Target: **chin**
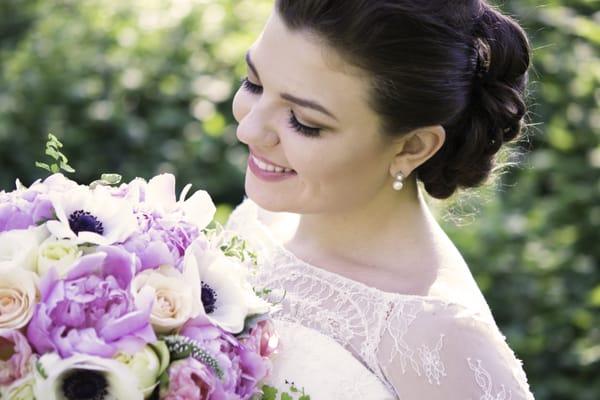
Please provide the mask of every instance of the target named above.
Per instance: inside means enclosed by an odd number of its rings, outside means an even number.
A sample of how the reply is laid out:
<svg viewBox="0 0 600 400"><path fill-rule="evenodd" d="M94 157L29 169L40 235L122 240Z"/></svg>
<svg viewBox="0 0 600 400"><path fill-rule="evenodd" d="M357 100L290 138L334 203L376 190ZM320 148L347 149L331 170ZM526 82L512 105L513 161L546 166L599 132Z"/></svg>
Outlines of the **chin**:
<svg viewBox="0 0 600 400"><path fill-rule="evenodd" d="M289 202L283 194L274 187L269 189L266 184L258 182L251 178L247 178L245 186L246 195L261 208L273 212L298 212L294 210L294 205Z"/></svg>

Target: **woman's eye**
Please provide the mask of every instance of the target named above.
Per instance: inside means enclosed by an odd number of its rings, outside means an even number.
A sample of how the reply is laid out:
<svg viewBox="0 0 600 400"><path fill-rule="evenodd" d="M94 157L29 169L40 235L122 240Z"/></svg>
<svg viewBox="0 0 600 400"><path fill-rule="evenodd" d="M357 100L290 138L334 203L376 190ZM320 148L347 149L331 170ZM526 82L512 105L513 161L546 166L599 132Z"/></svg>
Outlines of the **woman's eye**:
<svg viewBox="0 0 600 400"><path fill-rule="evenodd" d="M295 116L292 109L289 121L290 126L296 131L306 136L311 137L318 137L321 133L321 128L316 128L307 126L299 122ZM262 86L251 83L248 77L244 77L241 82L244 89L248 91L253 94L261 94L263 90Z"/></svg>
<svg viewBox="0 0 600 400"><path fill-rule="evenodd" d="M320 128L309 127L299 122L295 116L292 109L289 121L291 127L298 132L306 136L311 137L318 137L321 132Z"/></svg>
<svg viewBox="0 0 600 400"><path fill-rule="evenodd" d="M257 85L249 81L248 77L246 77L242 79L242 86L251 93L256 94L261 94L262 92L262 86Z"/></svg>

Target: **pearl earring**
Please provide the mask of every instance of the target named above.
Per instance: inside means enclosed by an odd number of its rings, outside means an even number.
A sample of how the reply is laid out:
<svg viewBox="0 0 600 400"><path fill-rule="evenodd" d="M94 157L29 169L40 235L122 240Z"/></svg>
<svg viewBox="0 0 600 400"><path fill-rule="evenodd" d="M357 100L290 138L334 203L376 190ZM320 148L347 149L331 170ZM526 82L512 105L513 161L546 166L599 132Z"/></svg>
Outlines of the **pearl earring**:
<svg viewBox="0 0 600 400"><path fill-rule="evenodd" d="M395 176L395 180L393 183L393 189L396 191L401 191L403 188L404 184L404 180L405 178L402 172L398 172Z"/></svg>

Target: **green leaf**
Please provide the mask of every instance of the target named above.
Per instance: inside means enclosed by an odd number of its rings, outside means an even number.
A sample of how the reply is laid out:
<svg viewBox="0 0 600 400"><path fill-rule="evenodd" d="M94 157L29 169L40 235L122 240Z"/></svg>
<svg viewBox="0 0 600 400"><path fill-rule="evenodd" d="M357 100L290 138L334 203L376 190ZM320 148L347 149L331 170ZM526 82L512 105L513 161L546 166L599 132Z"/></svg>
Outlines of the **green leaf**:
<svg viewBox="0 0 600 400"><path fill-rule="evenodd" d="M293 400L293 397L291 396L287 393L282 393L281 396L281 400Z"/></svg>
<svg viewBox="0 0 600 400"><path fill-rule="evenodd" d="M120 183L122 179L122 176L118 174L112 173L105 173L101 175L101 180L105 182L110 185L115 185Z"/></svg>
<svg viewBox="0 0 600 400"><path fill-rule="evenodd" d="M266 385L265 384L262 388L263 394L260 400L276 400L278 391L276 388Z"/></svg>
<svg viewBox="0 0 600 400"><path fill-rule="evenodd" d="M57 164L55 163L49 164L38 162L35 163L36 166L52 173L58 173L61 169L69 173L74 173L75 171L72 167L68 165L68 159L65 155L61 153L59 149L63 146L61 142L52 134L48 134L48 140L46 144L45 154L59 163Z"/></svg>
<svg viewBox="0 0 600 400"><path fill-rule="evenodd" d="M60 148L61 147L63 146L61 142L60 142L56 136L50 133L48 135L49 143L50 143Z"/></svg>
<svg viewBox="0 0 600 400"><path fill-rule="evenodd" d="M53 148L52 147L48 147L45 152L45 154L55 159L56 160L58 160L59 156L59 152Z"/></svg>
<svg viewBox="0 0 600 400"><path fill-rule="evenodd" d="M47 379L48 377L48 376L41 362L37 361L36 361L35 365L38 372L43 379Z"/></svg>
<svg viewBox="0 0 600 400"><path fill-rule="evenodd" d="M74 169L70 166L67 164L61 164L60 167L62 169L66 172L73 173L75 172L75 169Z"/></svg>
<svg viewBox="0 0 600 400"><path fill-rule="evenodd" d="M165 370L159 377L159 381L160 391L167 391L169 387L170 381L169 377L168 370Z"/></svg>
<svg viewBox="0 0 600 400"><path fill-rule="evenodd" d="M49 172L51 172L50 166L48 164L39 162L35 162L35 166L46 170Z"/></svg>

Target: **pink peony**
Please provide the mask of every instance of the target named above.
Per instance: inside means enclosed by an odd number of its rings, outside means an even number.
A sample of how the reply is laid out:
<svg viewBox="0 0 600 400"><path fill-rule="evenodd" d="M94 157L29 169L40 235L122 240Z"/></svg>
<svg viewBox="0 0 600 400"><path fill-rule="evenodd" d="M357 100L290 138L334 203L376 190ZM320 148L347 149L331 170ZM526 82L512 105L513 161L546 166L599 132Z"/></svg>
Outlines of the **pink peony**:
<svg viewBox="0 0 600 400"><path fill-rule="evenodd" d="M188 399L205 400L220 398L222 396L214 396L218 383L217 379L209 368L195 359L190 357L173 363L169 368L169 385L167 393L164 396L164 400L184 400Z"/></svg>
<svg viewBox="0 0 600 400"><path fill-rule="evenodd" d="M9 331L7 332L0 332L0 385L9 385L25 376L29 373L30 360L32 355L32 350L23 334L18 331Z"/></svg>
<svg viewBox="0 0 600 400"><path fill-rule="evenodd" d="M269 358L272 354L277 352L279 344L279 337L271 320L263 320L259 322L250 330L249 337L241 341L248 347L249 347L255 351L262 357Z"/></svg>

